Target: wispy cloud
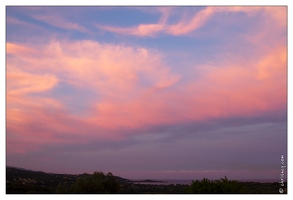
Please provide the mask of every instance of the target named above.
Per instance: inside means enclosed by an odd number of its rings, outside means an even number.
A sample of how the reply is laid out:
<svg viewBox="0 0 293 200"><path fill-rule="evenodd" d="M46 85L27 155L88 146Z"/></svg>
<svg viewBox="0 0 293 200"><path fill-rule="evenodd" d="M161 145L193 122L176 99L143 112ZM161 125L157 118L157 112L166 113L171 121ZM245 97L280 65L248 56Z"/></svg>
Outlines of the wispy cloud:
<svg viewBox="0 0 293 200"><path fill-rule="evenodd" d="M88 33L90 33L90 31L86 28L83 26L79 24L74 22L69 22L71 21L67 20L63 17L58 15L54 15L54 13L50 13L52 14L36 14L32 15L33 18L37 20L45 22L53 26L63 29L72 30Z"/></svg>
<svg viewBox="0 0 293 200"><path fill-rule="evenodd" d="M16 72L8 72L7 75L7 79L9 80L7 84L8 95L18 95L31 93L35 93L45 91L53 88L58 82L58 81L55 76L49 75L36 75L24 72L18 71Z"/></svg>
<svg viewBox="0 0 293 200"><path fill-rule="evenodd" d="M207 21L214 13L215 12L214 7L208 7L204 9L195 14L194 16L191 20L189 19L184 19L178 23L177 24L169 25L166 30L167 33L173 35L183 35L195 30L203 26Z"/></svg>
<svg viewBox="0 0 293 200"><path fill-rule="evenodd" d="M168 22L168 18L172 15L172 9L168 8L161 10L162 14L160 19L158 23L148 24L140 24L136 26L126 28L100 25L95 26L100 29L118 34L127 35L133 35L143 37L152 37L156 36L161 33L169 34L174 36L185 35L190 33L200 28L206 24L209 20L217 14L222 13L227 13L232 12L237 13L244 13L250 16L254 15L257 11L263 11L271 14L271 16L277 20L282 26L286 25L285 22L286 15L285 8L279 9L275 7L267 7L269 8L253 6L239 7L216 7L207 7L195 13L192 18L187 18L183 16L179 22ZM277 10L277 12L273 11Z"/></svg>
<svg viewBox="0 0 293 200"><path fill-rule="evenodd" d="M127 35L144 36L154 36L159 32L163 31L164 29L164 24L141 24L136 27L124 28L108 26L103 26L97 25L97 28L99 28L106 31L113 32L119 34Z"/></svg>

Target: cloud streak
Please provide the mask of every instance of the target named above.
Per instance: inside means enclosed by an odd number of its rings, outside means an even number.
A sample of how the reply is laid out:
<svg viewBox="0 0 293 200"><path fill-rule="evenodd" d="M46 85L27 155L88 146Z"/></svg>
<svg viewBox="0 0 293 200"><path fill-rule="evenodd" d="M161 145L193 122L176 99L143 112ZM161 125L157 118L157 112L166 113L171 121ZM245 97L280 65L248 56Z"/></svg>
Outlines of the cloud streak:
<svg viewBox="0 0 293 200"><path fill-rule="evenodd" d="M95 26L100 29L118 34L127 35L132 35L142 37L154 37L161 33L169 34L175 36L185 35L190 33L204 26L211 18L220 13L244 13L250 16L257 12L262 10L267 13L268 13L284 27L285 26L284 21L286 21L285 8L278 9L274 8L255 7L251 6L245 7L207 7L195 13L192 18L182 17L179 22L167 23L168 19L172 13L171 9L161 9L160 11L162 15L158 23L148 24L140 24L136 26L126 28L100 25ZM277 10L277 12L274 11Z"/></svg>

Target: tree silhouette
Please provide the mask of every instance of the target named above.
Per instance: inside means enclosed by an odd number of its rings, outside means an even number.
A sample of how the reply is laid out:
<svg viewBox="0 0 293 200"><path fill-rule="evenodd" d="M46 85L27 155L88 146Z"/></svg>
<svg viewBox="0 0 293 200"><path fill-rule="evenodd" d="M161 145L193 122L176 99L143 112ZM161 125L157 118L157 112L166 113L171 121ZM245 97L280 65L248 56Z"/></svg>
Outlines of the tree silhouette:
<svg viewBox="0 0 293 200"><path fill-rule="evenodd" d="M69 187L66 183L59 184L56 191L58 193L68 193L89 194L93 194L112 193L110 194L117 193L119 190L120 184L112 174L113 173L109 173L106 175L102 172L94 172L92 175L84 173Z"/></svg>
<svg viewBox="0 0 293 200"><path fill-rule="evenodd" d="M244 189L241 183L237 181L233 180L232 181L228 180L226 176L224 177L226 178L222 178L219 180L215 180L215 181L205 178L200 181L199 180L193 181L192 182L190 186L186 188L186 193L205 194L232 194L243 193L244 191Z"/></svg>

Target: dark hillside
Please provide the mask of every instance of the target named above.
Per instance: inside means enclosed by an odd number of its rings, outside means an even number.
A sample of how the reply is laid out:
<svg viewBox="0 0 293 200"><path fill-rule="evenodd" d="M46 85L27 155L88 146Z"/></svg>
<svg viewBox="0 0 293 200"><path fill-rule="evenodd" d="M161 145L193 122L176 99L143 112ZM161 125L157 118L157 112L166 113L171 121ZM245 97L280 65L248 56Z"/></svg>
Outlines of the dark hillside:
<svg viewBox="0 0 293 200"><path fill-rule="evenodd" d="M17 193L54 193L54 191L57 186L60 182L67 182L71 183L75 182L75 181L78 176L79 175L59 174L54 174L42 172L40 172L28 170L12 167L6 167L6 194Z"/></svg>
<svg viewBox="0 0 293 200"><path fill-rule="evenodd" d="M6 194L54 194L59 193L64 194L68 193L72 194L76 193L85 194L104 193L117 194L173 194L196 193L214 193L212 192L220 193L224 191L217 191L219 188L216 183L220 183L219 180L214 182L207 179L194 181L192 185L182 184L172 184L168 185L164 184L159 184L159 181L147 180L148 184L143 184L113 175L111 173L105 174L102 172L96 172L92 174L86 174L86 173L78 175L64 174L55 174L29 170L13 167L6 166ZM242 182L231 181L227 179L223 179L220 188L226 184L227 187L231 185L235 188L242 188L241 190L231 193L244 194L279 194L280 184L276 183ZM284 194L287 194L287 181L282 189ZM156 184L151 184L153 182Z"/></svg>

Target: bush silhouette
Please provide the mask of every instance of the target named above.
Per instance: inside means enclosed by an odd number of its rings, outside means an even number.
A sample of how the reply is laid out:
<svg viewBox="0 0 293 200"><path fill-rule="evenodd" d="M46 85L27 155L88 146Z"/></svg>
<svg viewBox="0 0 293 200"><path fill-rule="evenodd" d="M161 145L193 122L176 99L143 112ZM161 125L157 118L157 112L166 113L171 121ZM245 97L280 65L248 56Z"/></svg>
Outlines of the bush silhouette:
<svg viewBox="0 0 293 200"><path fill-rule="evenodd" d="M191 185L186 189L186 193L203 194L232 194L243 193L243 187L241 183L237 181L233 180L232 181L227 179L226 175L225 178L221 178L220 180L210 180L206 178L202 179L201 181L197 180L196 181L192 181Z"/></svg>
<svg viewBox="0 0 293 200"><path fill-rule="evenodd" d="M69 193L88 194L94 194L111 193L109 194L118 193L120 184L112 174L113 173L109 173L106 175L102 172L93 172L95 173L91 175L89 174L83 174L70 186L69 187L66 183L62 183L58 185L56 193Z"/></svg>

